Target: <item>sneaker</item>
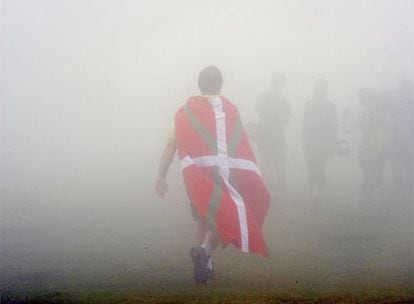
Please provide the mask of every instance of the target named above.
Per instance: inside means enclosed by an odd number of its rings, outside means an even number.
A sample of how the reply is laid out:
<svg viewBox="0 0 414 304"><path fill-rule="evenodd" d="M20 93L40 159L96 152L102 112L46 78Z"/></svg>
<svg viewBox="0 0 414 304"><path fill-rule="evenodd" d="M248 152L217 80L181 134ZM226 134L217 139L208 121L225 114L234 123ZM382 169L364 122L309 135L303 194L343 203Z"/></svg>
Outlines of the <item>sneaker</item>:
<svg viewBox="0 0 414 304"><path fill-rule="evenodd" d="M196 283L200 284L204 284L207 282L208 276L208 271L207 267L208 257L205 251L202 247L193 247L192 249L191 247L190 255L192 259L194 265L193 268L193 277Z"/></svg>

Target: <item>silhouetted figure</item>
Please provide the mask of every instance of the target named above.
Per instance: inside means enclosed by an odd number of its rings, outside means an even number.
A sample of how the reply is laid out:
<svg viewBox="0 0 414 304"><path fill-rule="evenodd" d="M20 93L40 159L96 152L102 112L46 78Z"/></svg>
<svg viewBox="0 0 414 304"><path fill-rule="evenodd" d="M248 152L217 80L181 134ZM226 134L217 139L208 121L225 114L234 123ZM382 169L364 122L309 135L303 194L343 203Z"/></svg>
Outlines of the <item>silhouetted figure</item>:
<svg viewBox="0 0 414 304"><path fill-rule="evenodd" d="M338 127L336 106L327 99L327 83L324 79L319 79L315 82L314 89L314 98L306 104L303 119L303 144L305 160L307 164L310 187L315 200L319 200L325 194L325 169L327 160L334 154L337 146L337 131Z"/></svg>
<svg viewBox="0 0 414 304"><path fill-rule="evenodd" d="M255 110L260 119L256 127L256 139L259 151L261 168L266 182L271 192L276 194L277 197L284 197L286 182L286 148L285 127L289 124L290 118L290 103L283 95L283 89L285 86L286 80L284 75L280 73L274 73L272 77L271 87L270 90L261 95L257 101Z"/></svg>
<svg viewBox="0 0 414 304"><path fill-rule="evenodd" d="M400 195L399 198L413 202L414 174L414 88L412 80L402 80L393 97L389 107L390 127L389 139L390 149L390 157L396 190L396 194Z"/></svg>
<svg viewBox="0 0 414 304"><path fill-rule="evenodd" d="M363 174L363 178L361 188L361 203L369 203L375 200L373 196L375 191L379 191L382 187L383 173L386 157L386 143L387 119L374 91L368 88L360 89L358 97L360 105L362 106L362 110L360 114L351 129L360 131L362 136L358 148L358 157L361 168Z"/></svg>

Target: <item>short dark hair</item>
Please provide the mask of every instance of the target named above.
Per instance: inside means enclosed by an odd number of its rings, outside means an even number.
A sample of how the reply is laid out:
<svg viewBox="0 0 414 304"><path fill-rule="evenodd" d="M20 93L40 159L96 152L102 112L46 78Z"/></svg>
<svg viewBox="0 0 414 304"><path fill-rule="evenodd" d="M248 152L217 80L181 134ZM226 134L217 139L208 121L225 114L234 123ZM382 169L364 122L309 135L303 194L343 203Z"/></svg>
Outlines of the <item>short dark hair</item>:
<svg viewBox="0 0 414 304"><path fill-rule="evenodd" d="M206 67L200 72L198 80L198 85L200 90L202 94L211 95L218 94L220 93L223 82L222 74L218 68L214 66L210 66Z"/></svg>

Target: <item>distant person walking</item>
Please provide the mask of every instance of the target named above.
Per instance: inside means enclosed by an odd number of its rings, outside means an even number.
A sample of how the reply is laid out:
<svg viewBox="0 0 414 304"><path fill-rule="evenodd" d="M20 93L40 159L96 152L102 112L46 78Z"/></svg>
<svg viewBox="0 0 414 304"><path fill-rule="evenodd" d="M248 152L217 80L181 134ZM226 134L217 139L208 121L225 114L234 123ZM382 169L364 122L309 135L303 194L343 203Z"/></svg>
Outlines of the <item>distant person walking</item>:
<svg viewBox="0 0 414 304"><path fill-rule="evenodd" d="M286 189L286 153L287 147L285 133L286 128L289 124L290 120L290 114L291 110L289 101L283 96L283 90L285 86L286 80L285 76L281 73L276 73L272 75L272 80L270 89L259 97L255 109L259 117L259 121L256 127L256 140L258 145L260 160L260 166L263 172L265 181L274 196L284 198Z"/></svg>
<svg viewBox="0 0 414 304"><path fill-rule="evenodd" d="M399 87L392 98L389 106L390 128L389 138L390 150L390 157L394 180L396 195L401 199L406 200L412 204L413 199L414 179L414 86L411 80L406 79L401 82Z"/></svg>
<svg viewBox="0 0 414 304"><path fill-rule="evenodd" d="M337 113L335 105L327 99L327 82L322 79L317 79L314 85L314 94L313 99L306 104L303 117L303 125L302 134L304 154L307 165L310 186L313 196L316 201L320 200L325 195L325 169L327 161L334 153L337 147L338 142L337 137L338 126L337 117Z"/></svg>
<svg viewBox="0 0 414 304"><path fill-rule="evenodd" d="M364 88L359 91L358 97L362 110L355 122L351 125L345 128L347 132L351 132L355 130L359 130L362 136L358 146L358 158L363 175L360 198L361 202L365 204L375 202L380 198L378 191L382 190L383 173L386 157L387 118L383 110L383 105L379 101L374 90L368 88ZM377 193L376 197L373 196Z"/></svg>

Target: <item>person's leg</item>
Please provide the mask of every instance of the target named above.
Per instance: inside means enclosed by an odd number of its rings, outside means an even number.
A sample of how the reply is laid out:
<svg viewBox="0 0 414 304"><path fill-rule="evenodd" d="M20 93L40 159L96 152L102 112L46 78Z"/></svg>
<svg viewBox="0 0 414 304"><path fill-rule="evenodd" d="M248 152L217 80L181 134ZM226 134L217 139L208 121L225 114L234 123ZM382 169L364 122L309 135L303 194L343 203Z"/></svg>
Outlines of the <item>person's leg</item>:
<svg viewBox="0 0 414 304"><path fill-rule="evenodd" d="M385 155L382 155L378 156L372 168L372 176L371 176L373 183L373 191L372 189L373 195L373 199L376 203L378 207L383 207L383 178L385 163Z"/></svg>
<svg viewBox="0 0 414 304"><path fill-rule="evenodd" d="M207 265L207 269L209 269L211 273L212 271L213 273L213 269L212 256L213 252L217 247L219 244L219 242L214 232L210 230L209 229L205 235L204 240L201 246L205 251L208 257Z"/></svg>
<svg viewBox="0 0 414 304"><path fill-rule="evenodd" d="M327 159L328 158L323 155L320 155L319 159L318 157L317 166L316 177L318 192L319 196L322 197L325 195L325 190L326 178L325 176Z"/></svg>
<svg viewBox="0 0 414 304"><path fill-rule="evenodd" d="M214 232L210 230L208 230L205 235L204 238L203 242L201 245L202 248L204 248L208 256L211 256L214 250L219 244L219 243L216 236Z"/></svg>
<svg viewBox="0 0 414 304"><path fill-rule="evenodd" d="M315 178L315 163L312 151L305 151L305 159L307 167L308 176L308 180L310 192L313 196L315 193L314 194Z"/></svg>
<svg viewBox="0 0 414 304"><path fill-rule="evenodd" d="M320 198L323 193L322 192L324 189L324 159L322 154L321 151L315 151L313 152L312 161L312 170L311 175L312 173L313 195L315 200L319 201Z"/></svg>
<svg viewBox="0 0 414 304"><path fill-rule="evenodd" d="M209 230L209 228L207 224L199 220L197 220L196 237L197 242L200 244L202 244L204 241L206 235Z"/></svg>
<svg viewBox="0 0 414 304"><path fill-rule="evenodd" d="M262 172L265 183L268 189L272 196L273 196L275 188L275 176L274 178L275 173L274 162L271 154L268 153L268 151L261 151L260 168L261 172Z"/></svg>
<svg viewBox="0 0 414 304"><path fill-rule="evenodd" d="M277 191L277 196L283 201L285 201L286 197L286 190L287 192L286 185L286 155L285 151L281 148L280 150L276 152L274 160L275 183L275 184Z"/></svg>
<svg viewBox="0 0 414 304"><path fill-rule="evenodd" d="M197 283L205 283L209 277L210 279L213 273L212 258L212 254L215 248L218 246L219 242L214 232L209 228L208 224L198 219L197 226L197 239L200 245L192 248L190 254L194 264L193 273L194 278Z"/></svg>
<svg viewBox="0 0 414 304"><path fill-rule="evenodd" d="M362 173L362 179L360 191L360 207L364 212L369 211L371 203L372 197L372 190L373 192L372 185L373 184L372 177L372 166L371 164L372 162L368 156L364 153L360 153L359 157L359 161Z"/></svg>

